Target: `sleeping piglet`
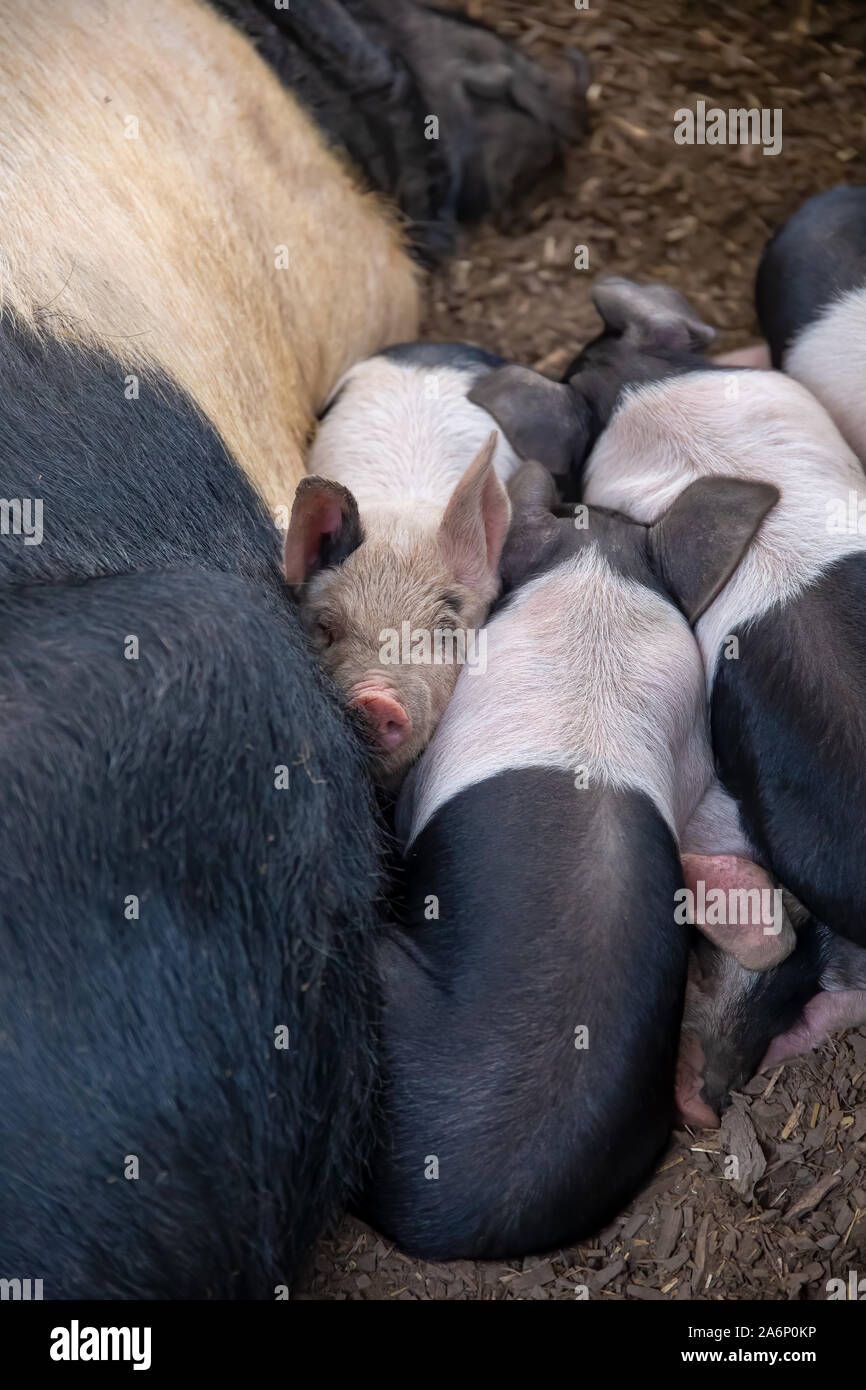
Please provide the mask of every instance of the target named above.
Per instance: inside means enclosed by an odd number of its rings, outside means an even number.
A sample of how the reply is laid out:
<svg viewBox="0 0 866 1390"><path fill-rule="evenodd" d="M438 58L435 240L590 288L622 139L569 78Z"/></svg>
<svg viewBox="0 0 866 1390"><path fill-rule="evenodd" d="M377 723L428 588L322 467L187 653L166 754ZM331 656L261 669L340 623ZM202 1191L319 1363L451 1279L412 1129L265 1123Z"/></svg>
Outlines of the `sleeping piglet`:
<svg viewBox="0 0 866 1390"><path fill-rule="evenodd" d="M767 968L767 946L753 923L742 921L693 936L677 1080L677 1102L681 1119L697 1127L716 1127L732 1091L740 1089L755 1073L816 1046L834 1032L866 1022L866 950L832 932L812 916L786 889L780 894L786 925L793 939L793 950ZM686 878L701 852L711 849L739 857L749 853L737 806L715 778L685 831L682 842Z"/></svg>
<svg viewBox="0 0 866 1390"><path fill-rule="evenodd" d="M688 930L674 921L675 894L684 889L678 839L712 779L702 664L689 624L730 576L777 494L766 486L716 478L697 482L650 528L602 511L559 518L552 513L553 483L543 468L529 463L513 482L514 519L501 562L508 599L488 624L488 667L483 679L464 671L431 744L403 786L396 817L407 845L404 926L391 928L382 943L382 1104L362 1214L405 1250L431 1259L512 1257L572 1242L602 1226L633 1194L666 1143L673 1115L674 1075L686 972Z"/></svg>
<svg viewBox="0 0 866 1390"><path fill-rule="evenodd" d="M721 781L737 801L742 824L758 857L822 923L866 947L866 865L862 846L866 805L866 534L850 516L850 503L863 487L862 467L826 411L802 385L782 373L714 366L703 353L714 333L673 289L613 278L598 282L593 294L606 328L574 361L559 384L519 367L504 367L478 383L471 394L497 419L516 447L547 463L564 461L582 471L585 500L652 523L694 479L723 475L763 481L778 488L780 500L731 583L708 606L695 629L706 665L713 743Z"/></svg>
<svg viewBox="0 0 866 1390"><path fill-rule="evenodd" d="M866 372L866 187L838 187L810 198L780 228L764 249L756 281L756 307L772 356L773 365L800 381L824 406L862 463L866 468L866 409L863 398L863 383ZM854 523L866 528L866 508L863 485L854 497Z"/></svg>
<svg viewBox="0 0 866 1390"><path fill-rule="evenodd" d="M696 1126L715 1127L732 1091L740 1089L754 1074L820 1045L831 1034L866 1023L866 950L828 930L785 892L785 910L797 933L796 948L779 966L760 972L746 969L728 952L697 935L690 963L676 1097L682 1118Z"/></svg>
<svg viewBox="0 0 866 1390"><path fill-rule="evenodd" d="M394 789L428 741L452 693L461 663L477 673L484 665L482 625L498 587L498 563L511 513L503 482L519 463L516 454L495 430L488 413L466 400L469 388L501 360L464 344L416 344L393 348L356 365L344 377L321 420L308 462L311 474L298 487L284 548L287 581L299 587L302 620L323 664L361 718L373 750L372 770L380 784Z"/></svg>

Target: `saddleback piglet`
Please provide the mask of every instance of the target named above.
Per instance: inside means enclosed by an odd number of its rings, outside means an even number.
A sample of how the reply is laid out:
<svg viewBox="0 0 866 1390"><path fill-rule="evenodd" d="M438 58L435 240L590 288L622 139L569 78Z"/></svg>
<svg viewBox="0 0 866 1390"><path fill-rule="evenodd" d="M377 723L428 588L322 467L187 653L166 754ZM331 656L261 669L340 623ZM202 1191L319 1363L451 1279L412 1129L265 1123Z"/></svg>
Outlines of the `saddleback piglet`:
<svg viewBox="0 0 866 1390"><path fill-rule="evenodd" d="M770 348L773 364L801 382L823 404L862 463L866 464L866 407L863 384L866 379L866 187L839 187L809 199L781 228L765 247L757 276L756 301L759 320ZM854 519L866 529L866 503L861 479Z"/></svg>
<svg viewBox="0 0 866 1390"><path fill-rule="evenodd" d="M470 395L495 416L518 450L561 467L563 458L583 470L585 501L614 508L649 524L659 517L694 479L730 476L775 486L781 497L732 581L707 606L695 628L707 671L714 748L721 780L738 802L743 826L758 857L818 919L860 945L866 945L866 861L862 852L866 800L866 535L847 523L851 492L863 487L861 467L826 411L801 384L778 372L713 366L702 353L713 333L674 290L614 278L597 283L593 296L606 325L604 332L579 355L559 384L521 368L505 367L480 381Z"/></svg>
<svg viewBox="0 0 866 1390"><path fill-rule="evenodd" d="M703 1084L703 1100L716 1110L722 1109L729 1091L743 1085L755 1072L817 1045L832 1032L866 1022L866 951L824 927L786 893L788 916L797 926L797 949L782 965L761 974L744 968L726 952L699 938L689 980L683 1048L684 1064L680 1103L693 1119L688 1103ZM866 188L841 187L809 199L770 240L762 256L755 287L758 316L776 366L802 382L825 407L862 463L866 458L866 414L862 386L866 371ZM850 495L845 529L866 530L863 480ZM816 657L820 657L825 639L815 634ZM691 1082L691 1098L683 1091Z"/></svg>
<svg viewBox="0 0 866 1390"><path fill-rule="evenodd" d="M562 518L552 514L553 483L543 468L529 463L513 482L514 521L501 560L507 600L488 625L488 671L479 679L464 671L432 742L402 789L397 819L406 843L404 926L392 928L382 943L382 1093L378 1141L361 1207L364 1216L407 1251L432 1259L513 1257L569 1243L598 1229L628 1201L661 1152L671 1127L689 932L674 922L674 896L684 889L678 838L712 780L702 661L683 611L694 619L730 577L777 495L769 485L713 477L695 482L648 528L602 510Z"/></svg>

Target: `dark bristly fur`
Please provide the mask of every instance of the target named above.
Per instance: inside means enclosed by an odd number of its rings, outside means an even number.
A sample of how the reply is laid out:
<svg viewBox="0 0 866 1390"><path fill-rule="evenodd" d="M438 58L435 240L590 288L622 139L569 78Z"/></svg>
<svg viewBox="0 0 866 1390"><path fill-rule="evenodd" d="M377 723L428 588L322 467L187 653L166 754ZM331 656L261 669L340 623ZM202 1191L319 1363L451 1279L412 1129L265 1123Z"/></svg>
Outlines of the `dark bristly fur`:
<svg viewBox="0 0 866 1390"><path fill-rule="evenodd" d="M742 820L752 840L782 882L821 921L858 944L866 947L866 874L863 863L863 828L866 823L866 783L864 777L866 650L862 618L866 593L866 557L855 553L828 567L801 595L733 632L743 644L744 660L719 663L711 698L712 733L720 777L739 803Z"/></svg>
<svg viewBox="0 0 866 1390"><path fill-rule="evenodd" d="M686 934L671 928L671 903L682 878L674 840L655 807L642 794L605 788L576 795L571 774L544 768L508 771L464 790L439 810L414 844L409 860L408 931L395 930L381 948L385 1001L383 1036L385 1085L377 1149L363 1214L407 1251L432 1259L511 1257L568 1243L597 1230L628 1201L666 1142L673 1110L673 1076L685 978ZM425 920L429 893L439 896L440 920ZM557 842L562 871L551 874L550 844ZM575 1028L589 1028L589 1047L575 1047ZM439 1159L438 1178L424 1174L430 1155Z"/></svg>
<svg viewBox="0 0 866 1390"><path fill-rule="evenodd" d="M866 188L838 187L807 200L776 232L764 248L756 279L756 308L761 328L771 348L773 366L781 369L786 351L806 327L817 320L828 307L848 291L862 287L866 270Z"/></svg>
<svg viewBox="0 0 866 1390"><path fill-rule="evenodd" d="M5 497L44 498L44 541L27 547L20 536L0 537L0 790L3 828L0 869L0 1271L43 1280L45 1298L273 1298L275 1285L289 1283L309 1242L354 1181L363 1151L372 1063L371 959L377 856L368 792L354 742L306 651L279 575L277 538L256 496L209 426L167 382L143 378L138 401L125 400L119 365L16 334L6 319L0 330L0 476ZM278 765L289 765L289 790L274 786ZM140 899L138 920L124 917L129 894ZM139 639L139 660L123 656L129 635ZM130 1154L141 1164L138 1180L123 1176ZM274 1047L279 1026L289 1028L289 1050Z"/></svg>
<svg viewBox="0 0 866 1390"><path fill-rule="evenodd" d="M549 74L483 26L463 16L409 0L297 0L278 10L270 0L212 0L216 8L251 37L261 55L298 97L334 143L347 150L372 187L394 198L411 222L413 243L422 260L437 261L453 249L457 221L477 218L508 203L560 155L582 128L587 71L580 55L570 54L571 66L558 74ZM425 134L430 113L440 120L438 138Z"/></svg>

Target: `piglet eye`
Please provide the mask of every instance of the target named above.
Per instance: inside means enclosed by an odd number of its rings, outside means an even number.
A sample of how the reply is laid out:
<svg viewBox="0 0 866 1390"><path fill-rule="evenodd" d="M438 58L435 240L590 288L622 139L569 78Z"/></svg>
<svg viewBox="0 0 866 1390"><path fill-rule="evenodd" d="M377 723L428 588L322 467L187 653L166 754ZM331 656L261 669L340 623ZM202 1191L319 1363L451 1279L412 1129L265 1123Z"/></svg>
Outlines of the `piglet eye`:
<svg viewBox="0 0 866 1390"><path fill-rule="evenodd" d="M325 646L329 647L338 640L339 634L335 626L331 623L325 620L320 620L316 622L316 631L317 635L323 642Z"/></svg>
<svg viewBox="0 0 866 1390"><path fill-rule="evenodd" d="M449 591L445 591L439 595L438 600L439 604L453 613L459 618L461 615L461 604L459 596L454 593Z"/></svg>

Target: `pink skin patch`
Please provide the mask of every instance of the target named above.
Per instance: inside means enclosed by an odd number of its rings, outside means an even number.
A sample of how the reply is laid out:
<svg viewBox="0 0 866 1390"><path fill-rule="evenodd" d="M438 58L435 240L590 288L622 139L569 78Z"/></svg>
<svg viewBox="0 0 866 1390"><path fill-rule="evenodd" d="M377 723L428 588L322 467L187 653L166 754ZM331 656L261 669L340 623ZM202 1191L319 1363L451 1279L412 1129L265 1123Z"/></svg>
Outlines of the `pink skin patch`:
<svg viewBox="0 0 866 1390"><path fill-rule="evenodd" d="M321 543L323 537L336 535L341 529L343 517L339 503L329 500L323 500L313 520L313 527L306 540L304 560L306 571L311 568L318 554Z"/></svg>
<svg viewBox="0 0 866 1390"><path fill-rule="evenodd" d="M719 1127L719 1118L701 1096L705 1060L697 1033L684 1029L681 1035L675 1082L675 1092L678 1122L697 1129L713 1129Z"/></svg>
<svg viewBox="0 0 866 1390"><path fill-rule="evenodd" d="M766 1071L784 1061L807 1052L822 1044L832 1033L866 1023L866 991L854 990L820 991L807 1002L800 1020L790 1029L773 1039L761 1063L759 1071Z"/></svg>
<svg viewBox="0 0 866 1390"><path fill-rule="evenodd" d="M370 678L357 683L350 692L349 707L359 709L363 712L378 746L383 752L390 752L400 747L408 738L411 732L411 720L399 700L396 691L378 679Z"/></svg>
<svg viewBox="0 0 866 1390"><path fill-rule="evenodd" d="M289 583L300 584L306 580L316 562L324 538L340 534L344 520L341 502L325 485L325 490L316 486L299 489L293 505L292 520L286 536L284 550L284 571Z"/></svg>
<svg viewBox="0 0 866 1390"><path fill-rule="evenodd" d="M820 991L808 1001L799 1020L792 1027L773 1039L758 1069L758 1073L770 1071L783 1062L804 1054L818 1047L835 1033L866 1023L866 991L854 990ZM682 1030L675 1082L675 1092L678 1122L694 1129L719 1128L719 1118L701 1097L705 1061L698 1036L689 1030Z"/></svg>
<svg viewBox="0 0 866 1390"><path fill-rule="evenodd" d="M713 359L715 364L723 366L734 366L747 367L770 370L772 365L769 347L766 342L760 342L718 356Z"/></svg>
<svg viewBox="0 0 866 1390"><path fill-rule="evenodd" d="M687 854L682 856L685 885L691 891L694 908L693 921L700 931L722 949L735 957L744 968L761 972L778 964L790 954L796 943L796 935L781 905L781 893L775 889L767 873L750 859L733 855L710 856Z"/></svg>

